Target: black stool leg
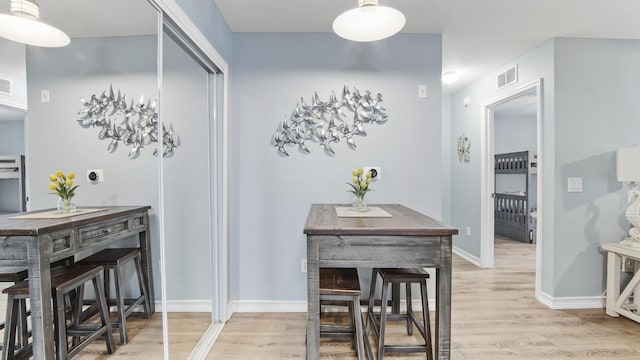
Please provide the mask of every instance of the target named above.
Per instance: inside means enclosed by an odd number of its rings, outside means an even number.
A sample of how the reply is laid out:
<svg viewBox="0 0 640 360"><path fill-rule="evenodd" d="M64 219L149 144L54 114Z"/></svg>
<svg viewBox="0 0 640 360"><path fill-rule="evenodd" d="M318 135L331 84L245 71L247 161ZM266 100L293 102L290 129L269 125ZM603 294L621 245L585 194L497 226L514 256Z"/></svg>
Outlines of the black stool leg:
<svg viewBox="0 0 640 360"><path fill-rule="evenodd" d="M126 318L124 298L124 292L123 285L121 282L121 274L119 266L113 267L115 288L116 293L116 297L118 316L118 323L120 338L120 344L125 345L128 341L126 331Z"/></svg>
<svg viewBox="0 0 640 360"><path fill-rule="evenodd" d="M64 294L58 290L53 298L54 317L55 329L55 339L57 359L67 359L68 349L68 345L66 335L65 304Z"/></svg>
<svg viewBox="0 0 640 360"><path fill-rule="evenodd" d="M80 325L82 321L82 313L84 302L84 283L75 290L75 298L72 304L72 326L76 326L76 327ZM74 336L72 342L72 346L77 346L80 342L80 336Z"/></svg>
<svg viewBox="0 0 640 360"><path fill-rule="evenodd" d="M371 281L367 311L367 320L365 330L365 336L368 336L370 333L370 329L373 327L375 333L378 334L378 330L377 327L374 313L375 291L376 286L377 282L377 276L378 272L375 268L372 270Z"/></svg>
<svg viewBox="0 0 640 360"><path fill-rule="evenodd" d="M358 360L364 360L365 358L363 343L364 339L362 325L362 320L359 301L359 296L354 296L351 301L350 308L353 315L353 320L355 323L355 335L357 347Z"/></svg>
<svg viewBox="0 0 640 360"><path fill-rule="evenodd" d="M28 332L27 319L26 300L22 300L18 302L18 319L17 323L18 327L18 344L20 348L24 348L28 343Z"/></svg>
<svg viewBox="0 0 640 360"><path fill-rule="evenodd" d="M413 313L412 304L412 286L411 282L405 282L405 289L407 312L407 319L406 317L407 325L407 334L409 335L413 335L413 327L412 320L410 315Z"/></svg>
<svg viewBox="0 0 640 360"><path fill-rule="evenodd" d="M141 257L139 252L134 259L134 263L136 268L136 272L141 295L144 297L143 304L144 314L145 318L149 318L150 314L150 310L149 297L145 282L143 276L142 268L141 263Z"/></svg>
<svg viewBox="0 0 640 360"><path fill-rule="evenodd" d="M6 311L4 340L2 358L5 359L13 359L15 350L16 324L18 315L16 309L19 305L19 300L15 298L11 295L9 295L6 307Z"/></svg>
<svg viewBox="0 0 640 360"><path fill-rule="evenodd" d="M109 316L109 308L107 303L105 300L104 294L100 285L98 276L96 275L92 280L95 292L96 292L96 299L101 317L102 325L106 327L106 334L105 334L107 346L107 350L110 355L115 351L115 343L111 329L112 328Z"/></svg>
<svg viewBox="0 0 640 360"><path fill-rule="evenodd" d="M388 291L389 283L387 279L384 279L382 284L381 307L379 327L378 344L378 360L383 360L384 354L384 342L386 323L387 311Z"/></svg>

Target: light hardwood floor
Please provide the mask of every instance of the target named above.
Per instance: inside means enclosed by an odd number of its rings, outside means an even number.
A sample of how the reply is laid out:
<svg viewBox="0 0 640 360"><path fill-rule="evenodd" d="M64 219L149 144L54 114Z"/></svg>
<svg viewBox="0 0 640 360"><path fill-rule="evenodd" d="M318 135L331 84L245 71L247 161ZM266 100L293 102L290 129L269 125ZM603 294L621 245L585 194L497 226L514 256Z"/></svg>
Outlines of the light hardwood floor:
<svg viewBox="0 0 640 360"><path fill-rule="evenodd" d="M602 309L576 310L551 310L533 299L534 286L535 246L504 239L496 239L496 267L492 269L480 269L456 256L453 260L452 349L452 360L520 360L533 359L562 360L575 358L612 359L640 359L640 325L623 317L609 318ZM207 359L226 360L247 359L271 360L278 359L304 359L306 314L302 313L236 313L228 322ZM149 321L134 313L129 321L130 341L126 346L118 346L115 354L107 355L102 342L90 346L77 358L83 360L127 359L162 359L161 317L158 312ZM170 315L170 359L185 359L208 325L208 314L183 313ZM321 347L321 357L339 360L357 359L347 342L323 341ZM417 341L403 334L404 326L392 325L391 330L398 341ZM388 356L391 360L424 359L425 355L415 354L408 356Z"/></svg>
<svg viewBox="0 0 640 360"><path fill-rule="evenodd" d="M480 269L456 256L453 261L452 348L452 360L500 360L541 359L556 360L576 358L611 359L640 359L640 325L625 318L611 318L604 313L604 309L574 310L552 310L534 300L535 262L535 245L497 238L495 251L496 265L494 269ZM304 341L306 316L302 313L238 313L233 316L226 326L207 359L304 359L305 349ZM321 357L335 359L357 359L348 343L328 342L322 341L321 346ZM408 356L390 356L387 358L398 360L427 358L422 353ZM393 328L398 335L403 331L402 325Z"/></svg>

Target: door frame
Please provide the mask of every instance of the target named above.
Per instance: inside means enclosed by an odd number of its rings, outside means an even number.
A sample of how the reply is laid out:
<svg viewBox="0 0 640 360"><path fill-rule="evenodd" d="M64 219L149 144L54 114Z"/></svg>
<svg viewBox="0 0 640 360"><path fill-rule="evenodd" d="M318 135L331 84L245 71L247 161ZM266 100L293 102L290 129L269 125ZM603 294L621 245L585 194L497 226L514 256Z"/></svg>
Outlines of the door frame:
<svg viewBox="0 0 640 360"><path fill-rule="evenodd" d="M544 161L543 120L543 79L539 78L503 93L481 104L481 241L480 266L484 268L494 268L494 201L493 194L495 190L494 155L495 136L494 131L494 107L519 97L533 90L536 92L536 122L538 163L537 174L537 192L536 255L535 286L535 298L539 300L541 285L541 273L543 237L543 212L544 206L543 202L545 165Z"/></svg>
<svg viewBox="0 0 640 360"><path fill-rule="evenodd" d="M213 271L214 307L212 311L213 321L187 359L204 359L215 342L230 315L229 294L229 282L228 197L228 80L229 68L228 64L207 38L190 19L175 0L147 0L155 7L160 10L159 33L160 39L163 34L164 17L169 18L197 48L219 71L215 73L215 81L211 81L215 87L215 108L211 109L213 113L213 130L218 132L214 138L209 140L214 142L211 150L211 174L214 175L211 185L214 192L211 197L214 202L212 225L211 263L215 267ZM166 303L163 302L163 335L164 359L169 360L167 327L166 320ZM161 267L164 263L164 237L160 233L161 251ZM158 55L159 68L161 68L162 49L160 40L160 47ZM159 73L159 86L163 77ZM164 268L160 276L164 278Z"/></svg>

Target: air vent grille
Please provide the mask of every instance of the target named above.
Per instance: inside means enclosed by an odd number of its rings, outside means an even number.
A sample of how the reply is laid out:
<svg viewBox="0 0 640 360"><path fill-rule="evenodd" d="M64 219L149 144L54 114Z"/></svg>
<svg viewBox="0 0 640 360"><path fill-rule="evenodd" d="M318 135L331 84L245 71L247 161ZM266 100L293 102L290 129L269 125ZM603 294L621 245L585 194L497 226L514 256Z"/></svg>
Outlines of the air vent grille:
<svg viewBox="0 0 640 360"><path fill-rule="evenodd" d="M517 64L498 74L497 77L497 83L498 89L500 89L507 86L517 82L518 80L518 73Z"/></svg>
<svg viewBox="0 0 640 360"><path fill-rule="evenodd" d="M8 95L11 96L11 81L7 79L1 78L0 79L0 94Z"/></svg>

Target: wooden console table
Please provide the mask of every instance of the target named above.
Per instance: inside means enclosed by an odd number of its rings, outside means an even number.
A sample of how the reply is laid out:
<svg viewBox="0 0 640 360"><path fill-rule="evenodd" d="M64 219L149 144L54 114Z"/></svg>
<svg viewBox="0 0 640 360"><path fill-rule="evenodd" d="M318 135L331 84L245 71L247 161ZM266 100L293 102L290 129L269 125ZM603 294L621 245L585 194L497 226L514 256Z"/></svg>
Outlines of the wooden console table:
<svg viewBox="0 0 640 360"><path fill-rule="evenodd" d="M607 263L607 282L606 305L606 311L607 315L614 317L622 315L640 323L640 314L637 312L640 307L640 248L634 248L616 243L606 243L602 245L602 249L608 252ZM622 292L620 290L621 285L620 280L622 268L622 258L632 259L635 264L634 269L635 273ZM628 301L631 295L634 295L632 302Z"/></svg>
<svg viewBox="0 0 640 360"><path fill-rule="evenodd" d="M0 216L0 265L20 265L28 267L33 344L33 354L35 359L55 360L53 321L51 302L51 288L50 263L82 253L90 253L97 248L137 234L142 257L143 275L149 290L151 312L154 312L154 293L148 215L149 206L127 207L100 207L105 210L55 219L11 219L17 216L38 214L44 211L4 215Z"/></svg>
<svg viewBox="0 0 640 360"><path fill-rule="evenodd" d="M349 205L315 204L311 206L303 232L307 235L307 278L308 306L306 359L311 360L319 360L319 267L408 267L421 267L436 268L436 288L435 351L437 360L450 360L451 312L451 258L452 236L458 233L457 229L446 227L433 219L401 205L369 205L384 209L392 217L338 217L335 208Z"/></svg>

